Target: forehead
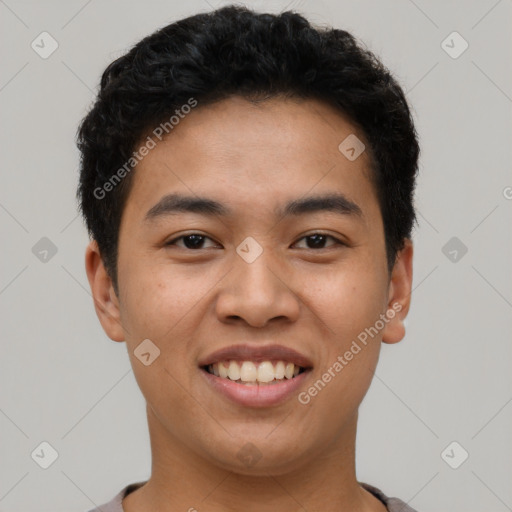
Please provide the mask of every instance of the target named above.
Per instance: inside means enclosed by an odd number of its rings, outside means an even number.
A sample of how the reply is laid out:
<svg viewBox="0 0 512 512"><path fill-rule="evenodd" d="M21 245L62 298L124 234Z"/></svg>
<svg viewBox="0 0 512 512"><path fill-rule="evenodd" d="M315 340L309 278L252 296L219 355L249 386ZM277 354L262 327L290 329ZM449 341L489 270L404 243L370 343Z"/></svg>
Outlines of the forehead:
<svg viewBox="0 0 512 512"><path fill-rule="evenodd" d="M203 107L199 101L197 107L179 121L168 135L137 164L126 212L142 216L166 194L176 192L188 195L206 196L264 211L268 207L272 212L281 211L280 206L302 196L340 192L355 204L376 198L371 184L370 155L365 149L357 159L350 160L340 149L340 144L354 136L368 147L364 134L337 110L322 101L274 98L254 105L241 97L232 97Z"/></svg>

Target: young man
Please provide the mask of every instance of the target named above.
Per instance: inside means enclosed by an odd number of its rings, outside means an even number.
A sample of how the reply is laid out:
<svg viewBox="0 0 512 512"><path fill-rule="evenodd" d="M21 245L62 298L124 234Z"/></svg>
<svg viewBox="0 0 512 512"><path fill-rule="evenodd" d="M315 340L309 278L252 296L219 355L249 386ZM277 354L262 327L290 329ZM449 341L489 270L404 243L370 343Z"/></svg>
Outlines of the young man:
<svg viewBox="0 0 512 512"><path fill-rule="evenodd" d="M384 66L346 31L318 29L297 13L258 14L244 8L231 6L178 21L145 38L105 70L96 103L81 125L78 143L82 157L78 198L92 240L86 251L86 269L100 323L111 340L126 342L135 377L146 400L152 455L151 478L124 487L113 500L97 509L105 512L248 511L261 512L290 511L411 512L406 504L355 478L355 445L358 408L369 387L378 360L381 342L396 343L404 337L404 320L409 308L412 277L413 196L419 151L416 131L402 90Z"/></svg>

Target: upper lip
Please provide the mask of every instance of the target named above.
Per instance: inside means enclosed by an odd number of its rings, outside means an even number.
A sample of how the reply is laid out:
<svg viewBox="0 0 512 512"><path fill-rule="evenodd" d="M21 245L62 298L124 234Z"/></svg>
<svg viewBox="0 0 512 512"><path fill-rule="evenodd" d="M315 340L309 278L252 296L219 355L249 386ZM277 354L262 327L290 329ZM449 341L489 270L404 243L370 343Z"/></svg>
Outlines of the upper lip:
<svg viewBox="0 0 512 512"><path fill-rule="evenodd" d="M261 345L239 344L225 347L215 351L204 358L199 363L199 367L207 366L218 362L232 360L260 362L271 360L279 360L293 363L298 366L305 368L311 368L312 364L309 358L293 349L285 346L276 344L270 345Z"/></svg>

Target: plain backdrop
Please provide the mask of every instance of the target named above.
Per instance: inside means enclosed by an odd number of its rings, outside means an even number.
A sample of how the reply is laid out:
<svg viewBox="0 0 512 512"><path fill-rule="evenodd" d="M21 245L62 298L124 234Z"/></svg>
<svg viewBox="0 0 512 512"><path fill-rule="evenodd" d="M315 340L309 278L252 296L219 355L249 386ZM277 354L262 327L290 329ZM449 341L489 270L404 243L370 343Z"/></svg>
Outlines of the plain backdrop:
<svg viewBox="0 0 512 512"><path fill-rule="evenodd" d="M357 446L357 479L377 486L421 511L512 511L512 384L511 380L512 330L512 228L511 120L512 100L512 4L511 0L451 1L401 0L248 2L244 4L262 11L297 10L314 22L348 30L375 52L401 83L411 104L422 148L417 196L419 225L415 231L414 288L406 338L399 344L383 347L375 378L361 408ZM0 271L1 338L0 379L0 511L83 512L112 498L125 484L149 478L150 454L144 402L131 370L125 344L112 342L103 332L95 314L84 267L84 253L88 237L76 207L78 152L74 144L77 125L91 104L103 69L142 37L179 18L227 4L216 0L123 2L118 0L1 1L0 5L1 69L0 81L1 145L0 217L3 249ZM59 46L47 59L32 48L47 31ZM59 457L45 470L31 454L50 450L43 442L49 443ZM55 44L45 35L47 52Z"/></svg>

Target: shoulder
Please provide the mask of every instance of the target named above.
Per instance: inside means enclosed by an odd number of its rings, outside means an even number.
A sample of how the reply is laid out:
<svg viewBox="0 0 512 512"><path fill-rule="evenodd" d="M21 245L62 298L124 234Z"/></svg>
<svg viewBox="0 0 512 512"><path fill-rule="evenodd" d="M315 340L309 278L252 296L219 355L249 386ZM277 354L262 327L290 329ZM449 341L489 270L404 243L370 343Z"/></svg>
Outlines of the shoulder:
<svg viewBox="0 0 512 512"><path fill-rule="evenodd" d="M389 512L417 512L406 503L399 499L400 498L386 496L381 490L371 485L365 483L359 482L362 487L373 495L385 504Z"/></svg>
<svg viewBox="0 0 512 512"><path fill-rule="evenodd" d="M126 486L122 489L109 501L95 508L88 511L89 512L123 512L122 502L125 496L134 491L146 483L146 481L132 483Z"/></svg>

